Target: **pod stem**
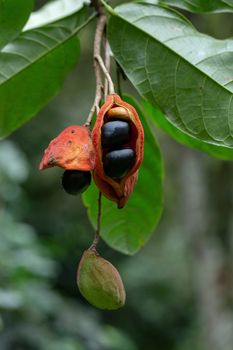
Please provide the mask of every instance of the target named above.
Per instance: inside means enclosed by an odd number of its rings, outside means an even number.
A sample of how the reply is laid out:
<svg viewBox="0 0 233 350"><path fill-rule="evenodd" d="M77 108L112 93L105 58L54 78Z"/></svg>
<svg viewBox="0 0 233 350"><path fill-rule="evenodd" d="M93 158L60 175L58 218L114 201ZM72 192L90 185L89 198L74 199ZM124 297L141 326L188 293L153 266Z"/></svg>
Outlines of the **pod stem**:
<svg viewBox="0 0 233 350"><path fill-rule="evenodd" d="M102 193L103 192L99 191L98 202L98 208L97 221L97 225L94 239L92 244L89 249L95 251L99 241L100 237L100 233L101 217L101 207L102 197Z"/></svg>

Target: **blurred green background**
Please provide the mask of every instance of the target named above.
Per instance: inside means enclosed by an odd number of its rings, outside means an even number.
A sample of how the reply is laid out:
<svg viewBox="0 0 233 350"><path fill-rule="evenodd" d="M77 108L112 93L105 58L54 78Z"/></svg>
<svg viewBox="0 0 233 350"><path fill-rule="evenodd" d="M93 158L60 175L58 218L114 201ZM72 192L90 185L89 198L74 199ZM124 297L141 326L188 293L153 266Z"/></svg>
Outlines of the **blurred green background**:
<svg viewBox="0 0 233 350"><path fill-rule="evenodd" d="M39 115L8 138L0 142L0 350L196 350L233 350L233 344L233 167L232 163L213 159L208 156L181 146L158 130L154 130L160 143L165 163L165 206L161 222L150 242L135 256L127 257L112 250L102 242L99 251L117 267L123 278L127 293L127 304L122 310L111 312L98 310L88 304L81 296L76 285L76 268L82 253L90 244L94 233L80 198L67 195L61 188L61 170L53 169L40 173L37 168L47 144L65 127L71 124L81 124L87 116L94 97L94 78L91 55L94 27L93 23L81 33L82 56L74 70L69 74L60 93ZM214 15L189 15L190 19L199 30L219 38L224 38L233 35L233 16L228 14ZM128 82L122 82L122 89L137 96ZM37 8L46 2L37 1ZM113 76L116 70L113 64Z"/></svg>

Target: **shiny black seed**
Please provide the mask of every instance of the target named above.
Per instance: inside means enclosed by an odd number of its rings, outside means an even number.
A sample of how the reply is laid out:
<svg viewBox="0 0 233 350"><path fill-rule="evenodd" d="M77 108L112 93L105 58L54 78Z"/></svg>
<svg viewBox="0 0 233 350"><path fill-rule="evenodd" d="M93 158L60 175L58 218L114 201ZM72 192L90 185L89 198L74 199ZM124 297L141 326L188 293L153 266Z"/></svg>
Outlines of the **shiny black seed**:
<svg viewBox="0 0 233 350"><path fill-rule="evenodd" d="M106 175L112 178L117 179L124 177L128 173L132 166L134 162L135 158L135 153L133 149L127 148L126 149L116 150L110 152L105 155L103 160L104 170Z"/></svg>
<svg viewBox="0 0 233 350"><path fill-rule="evenodd" d="M129 123L125 121L115 120L113 121L107 122L107 123L103 125L102 130L101 138L102 146L105 147L116 147L121 146L125 144L129 141L130 137L130 127Z"/></svg>
<svg viewBox="0 0 233 350"><path fill-rule="evenodd" d="M91 173L88 171L68 170L66 170L63 174L62 181L62 185L65 191L70 194L72 195L76 195L85 191L90 184L91 182Z"/></svg>

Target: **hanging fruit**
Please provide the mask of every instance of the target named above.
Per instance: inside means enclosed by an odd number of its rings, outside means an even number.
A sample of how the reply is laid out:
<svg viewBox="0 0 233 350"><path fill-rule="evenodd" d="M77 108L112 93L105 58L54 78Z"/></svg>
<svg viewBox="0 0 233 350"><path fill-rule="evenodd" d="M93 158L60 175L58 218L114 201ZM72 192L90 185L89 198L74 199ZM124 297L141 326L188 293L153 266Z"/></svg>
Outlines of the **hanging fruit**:
<svg viewBox="0 0 233 350"><path fill-rule="evenodd" d="M92 175L99 190L96 231L94 239L89 249L84 252L78 267L77 278L77 283L81 293L89 303L101 309L113 310L121 308L125 304L126 294L120 274L112 264L98 254L96 249L100 236L101 210L101 202L102 194L109 199L117 203L118 208L123 208L133 190L137 180L139 168L143 160L144 138L144 131L137 113L133 106L123 101L114 91L114 86L107 68L101 57L101 42L103 38L107 18L102 13L97 20L97 28L94 43L94 64L96 76L96 94L94 102L84 126L70 126L65 129L51 142L46 150L39 166L40 171L55 166L61 167L65 170L62 177L62 185L67 193L74 195L84 192L90 184ZM109 93L104 104L99 110L99 106L102 96L102 90L100 66L105 76L105 94ZM90 127L94 112L99 111L91 134ZM105 47L107 55L107 45Z"/></svg>
<svg viewBox="0 0 233 350"><path fill-rule="evenodd" d="M44 154L38 169L43 170L55 166L65 169L62 179L62 185L67 193L74 195L84 192L91 183L91 172L95 166L95 151L92 142L89 127L73 125L66 128L54 139L50 143Z"/></svg>
<svg viewBox="0 0 233 350"><path fill-rule="evenodd" d="M108 261L100 256L95 250L89 249L84 252L78 267L77 278L77 283L80 291L84 298L91 304L101 309L105 309L112 310L120 308L124 306L126 297L124 286L121 278L119 273L115 267Z"/></svg>
<svg viewBox="0 0 233 350"><path fill-rule="evenodd" d="M116 202L119 208L123 208L132 192L137 179L139 167L143 159L143 155L144 135L143 128L137 113L133 106L125 102L116 94L112 94L107 97L106 101L99 111L92 133L92 139L96 154L96 165L93 174L94 179L101 192L108 198Z"/></svg>

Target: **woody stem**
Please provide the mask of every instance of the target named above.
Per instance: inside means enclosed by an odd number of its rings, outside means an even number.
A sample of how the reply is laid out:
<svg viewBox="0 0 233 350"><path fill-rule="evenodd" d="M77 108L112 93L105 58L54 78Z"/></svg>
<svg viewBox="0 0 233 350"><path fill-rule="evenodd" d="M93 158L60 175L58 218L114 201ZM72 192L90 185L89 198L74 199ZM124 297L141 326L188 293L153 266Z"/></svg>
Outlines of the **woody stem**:
<svg viewBox="0 0 233 350"><path fill-rule="evenodd" d="M106 24L106 16L104 12L99 10L99 14L97 20L95 35L94 42L93 55L94 53L94 62L93 62L95 74L96 82L96 90L94 102L91 109L85 124L85 126L89 127L91 123L93 116L95 112L98 113L99 109L99 105L101 101L102 95L103 86L102 82L101 73L100 67L95 58L96 56L100 56L101 54L101 44Z"/></svg>
<svg viewBox="0 0 233 350"><path fill-rule="evenodd" d="M114 85L110 75L103 61L101 56L99 55L95 55L95 59L98 63L103 72L103 75L104 73L106 79L108 80L109 88L109 92L110 94L114 94Z"/></svg>
<svg viewBox="0 0 233 350"><path fill-rule="evenodd" d="M111 58L110 60L110 50L108 41L105 33L104 50L105 54L104 59L104 63L106 68L110 75ZM106 99L109 93L109 87L108 80L105 76L104 89L104 98Z"/></svg>
<svg viewBox="0 0 233 350"><path fill-rule="evenodd" d="M117 87L117 91L118 95L122 98L121 82L121 73L119 67L120 66L116 66L116 71Z"/></svg>
<svg viewBox="0 0 233 350"><path fill-rule="evenodd" d="M99 190L98 203L98 207L97 222L97 226L94 239L92 244L90 248L92 250L96 250L96 248L100 238L100 232L101 216L101 204L102 194Z"/></svg>

